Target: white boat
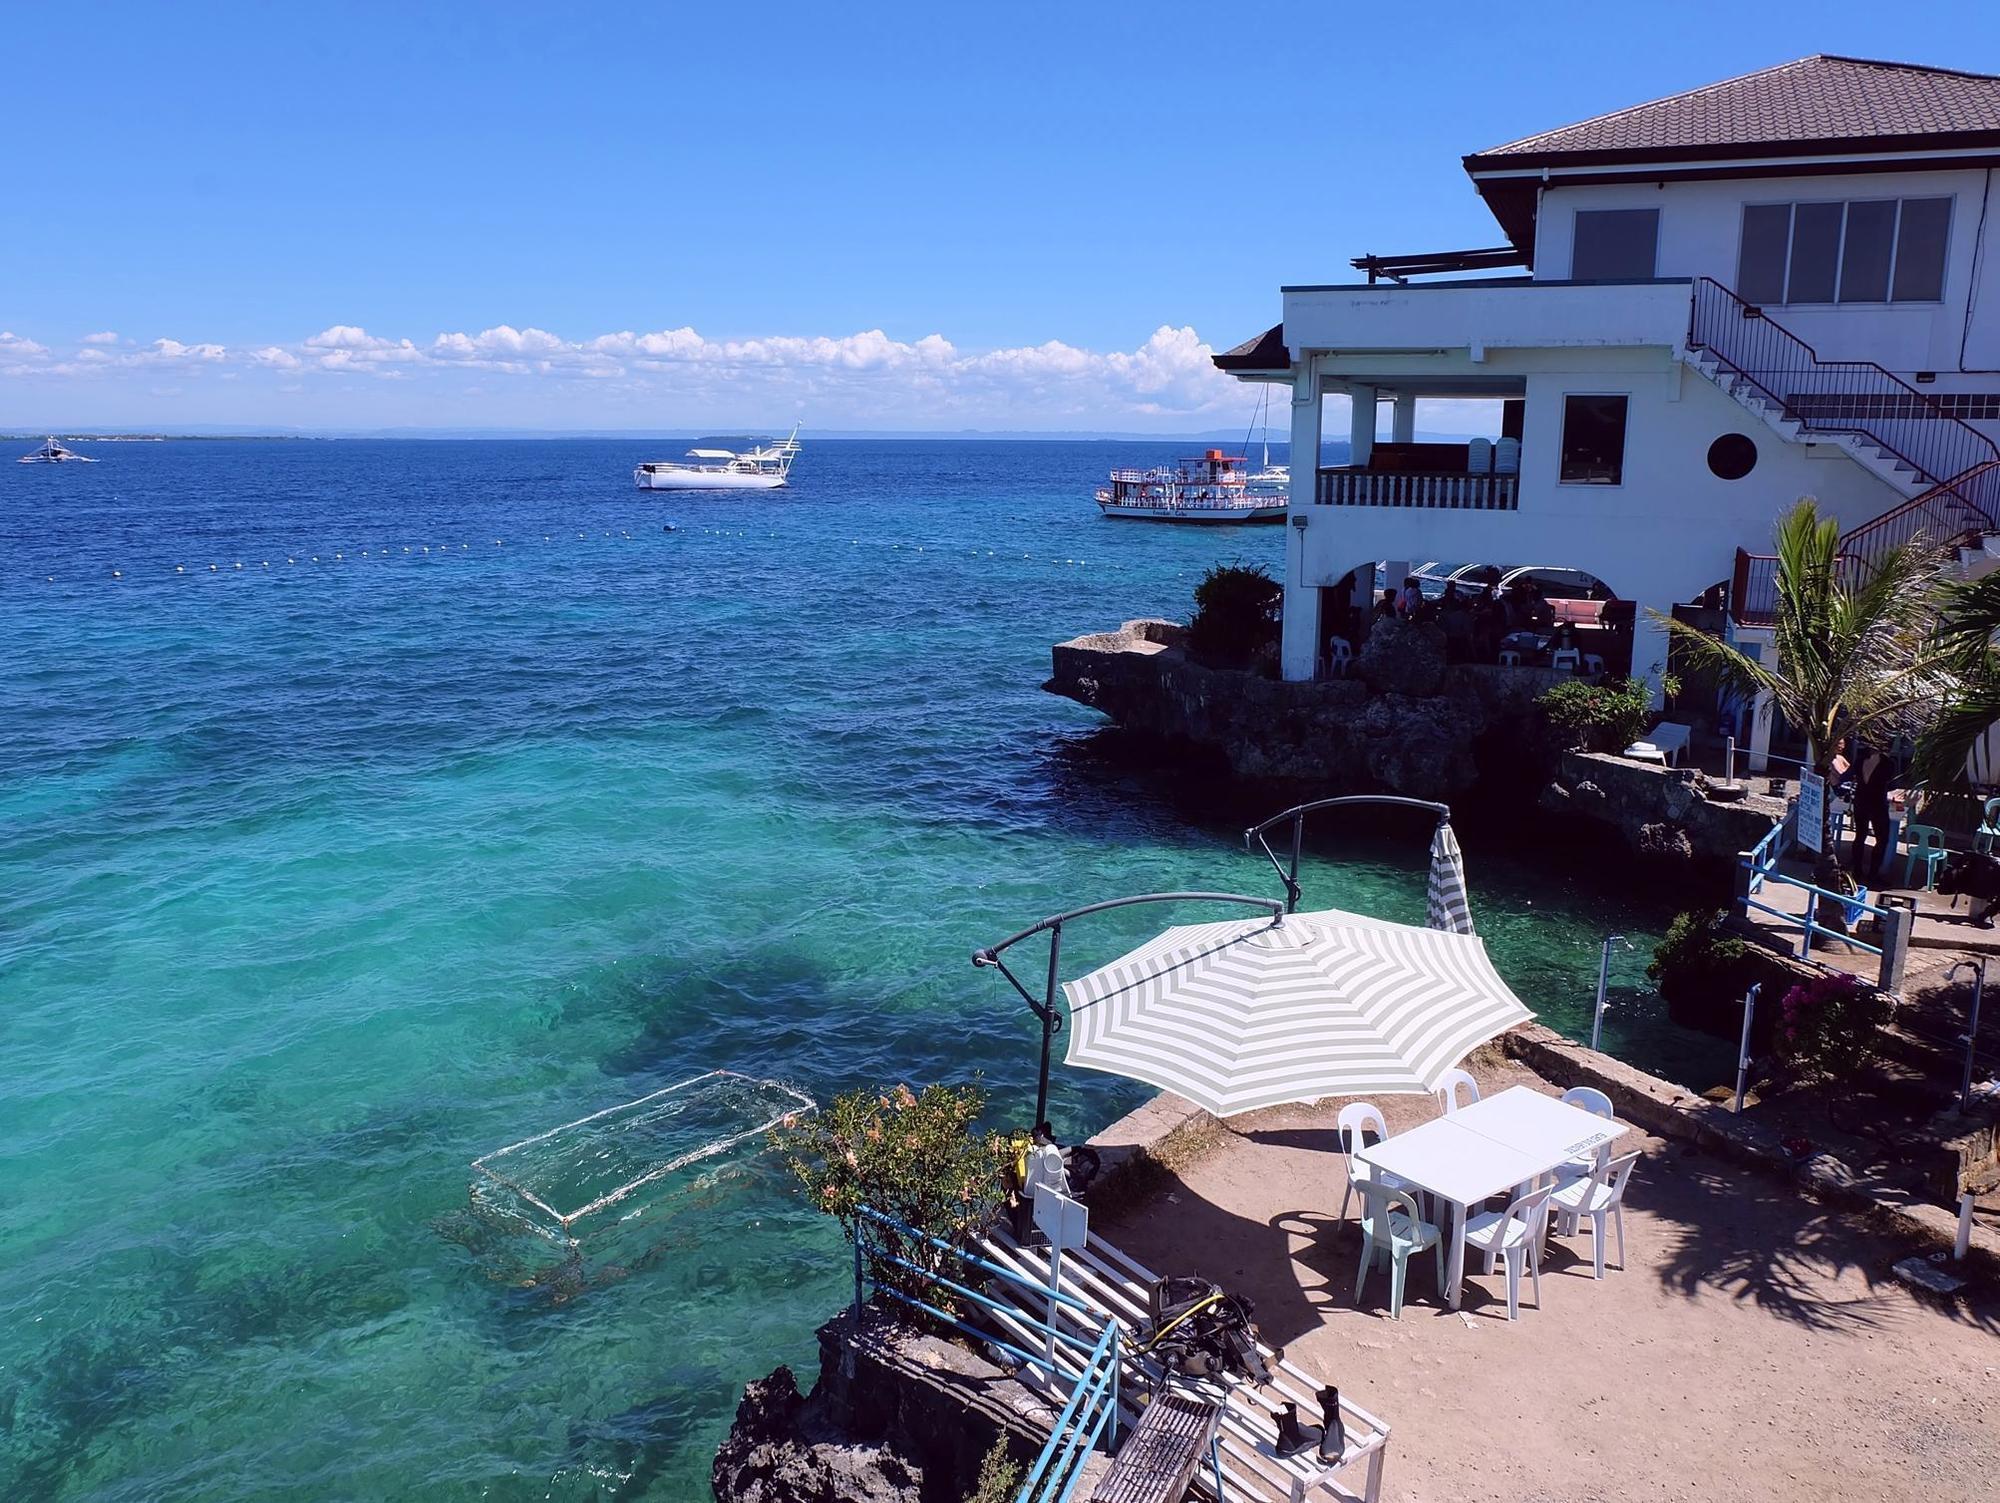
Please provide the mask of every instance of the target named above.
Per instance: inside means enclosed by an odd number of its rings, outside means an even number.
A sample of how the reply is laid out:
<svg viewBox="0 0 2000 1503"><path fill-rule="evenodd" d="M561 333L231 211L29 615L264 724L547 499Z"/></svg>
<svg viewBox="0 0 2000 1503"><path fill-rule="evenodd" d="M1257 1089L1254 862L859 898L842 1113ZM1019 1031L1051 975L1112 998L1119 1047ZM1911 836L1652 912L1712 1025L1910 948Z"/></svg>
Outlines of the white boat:
<svg viewBox="0 0 2000 1503"><path fill-rule="evenodd" d="M688 451L685 458L696 462L643 462L634 471L635 482L640 489L773 489L787 486L790 467L800 448L797 425L787 439L743 452L699 448Z"/></svg>
<svg viewBox="0 0 2000 1503"><path fill-rule="evenodd" d="M20 456L17 462L25 464L40 463L61 463L68 462L91 463L97 462L94 457L81 455L60 444L53 436L49 436L41 448L28 455Z"/></svg>
<svg viewBox="0 0 2000 1503"><path fill-rule="evenodd" d="M1289 500L1291 477L1289 465L1275 465L1271 463L1267 424L1269 392L1268 386L1260 394L1259 406L1252 420L1252 431L1262 429L1262 467L1247 478L1247 488L1252 495L1273 496ZM1249 446L1246 435L1246 451Z"/></svg>
<svg viewBox="0 0 2000 1503"><path fill-rule="evenodd" d="M1246 459L1213 448L1199 457L1149 469L1123 468L1111 470L1108 485L1097 490L1095 497L1104 517L1209 524L1282 521L1287 511L1287 494L1256 494L1250 490Z"/></svg>

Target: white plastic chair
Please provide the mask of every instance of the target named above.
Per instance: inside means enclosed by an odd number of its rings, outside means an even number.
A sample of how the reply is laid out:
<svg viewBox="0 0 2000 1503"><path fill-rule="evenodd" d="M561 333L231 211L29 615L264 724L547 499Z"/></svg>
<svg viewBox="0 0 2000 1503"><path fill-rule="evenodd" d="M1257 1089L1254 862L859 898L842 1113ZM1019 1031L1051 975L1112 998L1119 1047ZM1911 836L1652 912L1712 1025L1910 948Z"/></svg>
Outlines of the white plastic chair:
<svg viewBox="0 0 2000 1503"><path fill-rule="evenodd" d="M1327 651L1327 664L1329 676L1338 677L1345 677L1349 671L1353 654L1351 645L1344 637L1334 637L1329 639Z"/></svg>
<svg viewBox="0 0 2000 1503"><path fill-rule="evenodd" d="M1443 1076L1435 1090L1442 1113L1448 1115L1458 1110L1460 1106L1475 1103L1480 1099L1479 1087L1474 1077L1462 1069L1453 1069ZM1466 1093L1466 1100L1462 1104L1458 1098L1461 1090Z"/></svg>
<svg viewBox="0 0 2000 1503"><path fill-rule="evenodd" d="M1565 671L1575 674L1581 671L1581 652L1577 649L1561 649L1553 653L1550 666L1556 671Z"/></svg>
<svg viewBox="0 0 2000 1503"><path fill-rule="evenodd" d="M1361 1183L1372 1180L1392 1192L1415 1189L1398 1176L1374 1168L1354 1155L1365 1143L1364 1135L1371 1127L1379 1140L1389 1137L1386 1120L1378 1107L1366 1102L1355 1102L1341 1108L1336 1120L1336 1132L1340 1150L1346 1162L1347 1182L1339 1215L1340 1220L1345 1221L1350 1201Z"/></svg>
<svg viewBox="0 0 2000 1503"><path fill-rule="evenodd" d="M1366 1179L1359 1184L1363 1203L1363 1244L1355 1288L1355 1303L1360 1303L1368 1275L1379 1257L1391 1266L1391 1319L1400 1319L1406 1280L1407 1260L1412 1253L1438 1249L1440 1241L1439 1227L1421 1218L1415 1199L1407 1190L1395 1190ZM1436 1257L1439 1296L1445 1291L1442 1254Z"/></svg>
<svg viewBox="0 0 2000 1503"><path fill-rule="evenodd" d="M1584 670L1588 675L1593 677L1602 676L1606 670L1606 664L1604 658L1598 653L1585 653L1583 658Z"/></svg>
<svg viewBox="0 0 2000 1503"><path fill-rule="evenodd" d="M1541 1307L1539 1288L1539 1252L1544 1214L1555 1190L1545 1184L1520 1196L1504 1212L1486 1212L1469 1220L1464 1236L1466 1247L1487 1253L1489 1273L1497 1260L1505 1264L1507 1280L1508 1320L1518 1320L1520 1277L1524 1263L1531 1277L1536 1306Z"/></svg>
<svg viewBox="0 0 2000 1503"><path fill-rule="evenodd" d="M1641 1155L1635 1150L1593 1170L1588 1176L1558 1188L1550 1197L1550 1205L1559 1214L1564 1235L1574 1234L1582 1217L1587 1216L1592 1220L1595 1278L1604 1278L1606 1221L1608 1216L1615 1222L1618 1244L1618 1266L1622 1271L1625 1265L1625 1247L1622 1214L1622 1199L1631 1173Z"/></svg>
<svg viewBox="0 0 2000 1503"><path fill-rule="evenodd" d="M1492 472L1493 460L1493 446L1491 441L1483 437L1475 436L1468 441L1467 468L1468 473L1474 475L1484 475Z"/></svg>
<svg viewBox="0 0 2000 1503"><path fill-rule="evenodd" d="M1561 1098L1562 1102L1608 1120L1615 1117L1613 1105L1605 1093L1593 1087L1579 1086L1565 1091ZM1580 1178L1606 1162L1609 1157L1609 1144L1604 1144L1594 1151L1568 1159L1558 1170L1558 1177L1565 1180Z"/></svg>
<svg viewBox="0 0 2000 1503"><path fill-rule="evenodd" d="M1499 665L1505 667L1521 667L1521 655L1519 651L1514 649L1501 649L1498 654L1497 660Z"/></svg>
<svg viewBox="0 0 2000 1503"><path fill-rule="evenodd" d="M1503 475L1518 474L1520 467L1520 439L1504 437L1496 441L1494 451L1496 472Z"/></svg>

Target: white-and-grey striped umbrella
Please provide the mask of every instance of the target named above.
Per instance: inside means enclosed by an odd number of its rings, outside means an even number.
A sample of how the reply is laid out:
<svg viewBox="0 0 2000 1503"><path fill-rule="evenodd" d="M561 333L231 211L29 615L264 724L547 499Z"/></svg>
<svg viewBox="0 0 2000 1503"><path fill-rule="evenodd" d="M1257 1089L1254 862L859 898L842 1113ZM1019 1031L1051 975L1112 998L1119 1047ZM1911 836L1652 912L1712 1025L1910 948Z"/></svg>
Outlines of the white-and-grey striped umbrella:
<svg viewBox="0 0 2000 1503"><path fill-rule="evenodd" d="M1441 821L1436 828L1431 849L1426 921L1429 928L1468 935L1475 933L1470 912L1461 848L1448 821Z"/></svg>
<svg viewBox="0 0 2000 1503"><path fill-rule="evenodd" d="M1533 1016L1497 974L1477 936L1397 924L1337 910L1269 919L1234 920L1172 928L1119 960L1063 986L1070 1005L1067 1063L1135 1078L1181 1095L1219 1116L1318 1097L1429 1092L1471 1049Z"/></svg>

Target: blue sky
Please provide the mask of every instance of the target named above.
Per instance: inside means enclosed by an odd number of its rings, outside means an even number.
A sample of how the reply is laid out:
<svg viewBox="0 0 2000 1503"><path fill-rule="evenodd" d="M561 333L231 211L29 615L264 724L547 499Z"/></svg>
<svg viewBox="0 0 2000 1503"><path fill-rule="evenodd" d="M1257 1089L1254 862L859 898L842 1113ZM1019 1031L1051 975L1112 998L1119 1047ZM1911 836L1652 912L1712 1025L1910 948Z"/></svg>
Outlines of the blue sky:
<svg viewBox="0 0 2000 1503"><path fill-rule="evenodd" d="M0 119L15 164L0 239L0 425L771 427L800 414L817 427L1194 429L1241 421L1250 401L1207 369L1206 355L1274 322L1282 282L1341 279L1353 254L1491 244L1499 237L1458 166L1466 151L1819 50L2000 71L2000 33L1988 4L1587 5L1368 7L1326 4L688 5L549 5L10 5L14 44Z"/></svg>

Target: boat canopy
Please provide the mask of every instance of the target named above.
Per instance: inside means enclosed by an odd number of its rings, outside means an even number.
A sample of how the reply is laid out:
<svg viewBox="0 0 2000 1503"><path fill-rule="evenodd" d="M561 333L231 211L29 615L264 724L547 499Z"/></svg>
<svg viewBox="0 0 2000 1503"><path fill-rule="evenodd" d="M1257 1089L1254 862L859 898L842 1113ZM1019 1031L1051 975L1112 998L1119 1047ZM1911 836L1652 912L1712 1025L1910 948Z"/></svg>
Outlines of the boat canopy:
<svg viewBox="0 0 2000 1503"><path fill-rule="evenodd" d="M687 451L687 456L692 458L730 460L737 457L735 451L712 449L697 448Z"/></svg>

